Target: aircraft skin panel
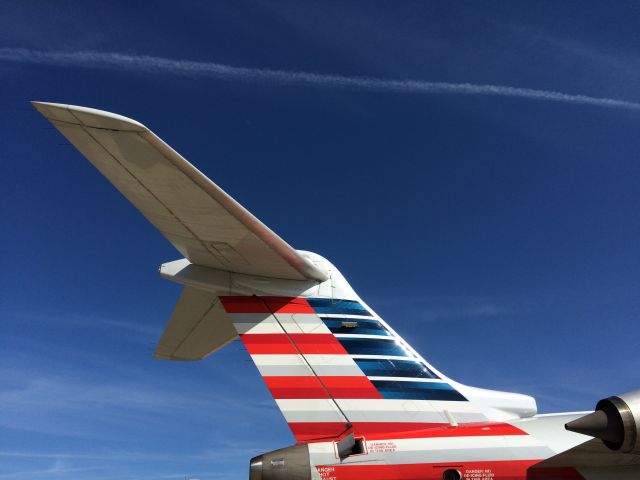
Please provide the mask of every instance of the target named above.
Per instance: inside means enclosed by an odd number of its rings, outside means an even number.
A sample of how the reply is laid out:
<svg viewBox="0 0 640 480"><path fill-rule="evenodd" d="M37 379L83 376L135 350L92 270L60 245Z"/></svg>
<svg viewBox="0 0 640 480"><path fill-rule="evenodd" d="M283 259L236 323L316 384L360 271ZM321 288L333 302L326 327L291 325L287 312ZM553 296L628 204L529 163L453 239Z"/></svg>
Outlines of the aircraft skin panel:
<svg viewBox="0 0 640 480"><path fill-rule="evenodd" d="M586 480L573 469L567 469L557 475L545 477L528 477L527 472L531 466L536 464L537 460L453 461L442 462L438 461L431 463L419 462L403 464L397 464L385 461L355 465L344 462L331 464L314 466L316 473L311 476L313 480L329 479L342 480L443 480L443 473L447 470L458 471L465 475L464 479L485 480Z"/></svg>
<svg viewBox="0 0 640 480"><path fill-rule="evenodd" d="M424 438L402 439L394 439L396 451L388 460L392 460L396 465L416 463L417 458L423 463L448 462L466 462L483 461L487 459L497 461L543 459L554 452L532 437L525 435L495 436L466 436L462 433L458 436L448 436ZM382 457L371 452L371 460Z"/></svg>
<svg viewBox="0 0 640 480"><path fill-rule="evenodd" d="M570 467L574 467L584 474L585 478L597 480L622 479L634 480L640 478L640 455L629 453L614 452L609 449L598 439L591 439L570 449L561 452L542 461L533 468L534 471L543 471L551 469L560 469Z"/></svg>
<svg viewBox="0 0 640 480"><path fill-rule="evenodd" d="M420 429L420 423L427 423L431 427L435 425L451 425L443 412L445 408L460 424L489 422L487 415L472 406L463 405L462 402L453 405L449 402L436 402L424 400L403 400L376 398L353 398L347 399L334 397L336 402L352 422L403 423L412 425L412 429ZM276 401L287 419L293 422L303 422L306 414L316 422L321 421L324 403L318 399L304 399L278 398ZM294 376L291 381L297 381Z"/></svg>

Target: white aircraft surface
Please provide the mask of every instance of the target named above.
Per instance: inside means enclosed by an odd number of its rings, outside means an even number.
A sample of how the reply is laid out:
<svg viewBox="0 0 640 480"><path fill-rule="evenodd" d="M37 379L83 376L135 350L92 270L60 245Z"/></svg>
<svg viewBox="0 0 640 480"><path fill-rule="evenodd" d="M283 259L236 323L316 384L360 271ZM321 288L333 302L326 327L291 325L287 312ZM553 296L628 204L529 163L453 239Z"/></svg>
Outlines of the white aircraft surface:
<svg viewBox="0 0 640 480"><path fill-rule="evenodd" d="M155 352L156 359L199 361L240 337L296 439L296 444L257 456L250 461L250 480L538 480L640 480L640 390L604 399L597 404L595 412L538 414L535 399L526 395L487 390L457 383L426 361L358 296L334 264L314 253L294 249L142 124L122 116L90 108L33 101L33 105L172 243L185 258L160 265L160 276L185 286Z"/></svg>

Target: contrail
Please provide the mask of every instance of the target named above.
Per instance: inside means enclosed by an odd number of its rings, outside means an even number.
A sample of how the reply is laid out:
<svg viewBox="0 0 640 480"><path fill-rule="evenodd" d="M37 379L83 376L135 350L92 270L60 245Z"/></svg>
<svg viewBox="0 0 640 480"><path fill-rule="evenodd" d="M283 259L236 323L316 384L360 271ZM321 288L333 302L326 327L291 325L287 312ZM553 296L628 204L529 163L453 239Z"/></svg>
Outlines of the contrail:
<svg viewBox="0 0 640 480"><path fill-rule="evenodd" d="M284 70L240 67L215 63L173 59L144 55L133 55L110 52L84 51L47 51L2 47L0 51L0 61L69 67L97 68L138 72L170 74L195 78L206 78L287 85L339 88L414 94L455 94L511 97L623 109L640 110L640 103L617 99L526 88L485 84L434 82L418 80L402 80L355 76L348 76Z"/></svg>

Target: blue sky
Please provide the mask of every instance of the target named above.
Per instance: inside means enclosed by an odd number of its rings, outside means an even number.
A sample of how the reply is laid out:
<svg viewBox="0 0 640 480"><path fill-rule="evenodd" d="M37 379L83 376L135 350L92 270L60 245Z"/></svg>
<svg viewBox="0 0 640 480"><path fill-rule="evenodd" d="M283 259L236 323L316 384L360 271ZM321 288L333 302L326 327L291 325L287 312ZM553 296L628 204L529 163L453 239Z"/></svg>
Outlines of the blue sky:
<svg viewBox="0 0 640 480"><path fill-rule="evenodd" d="M260 2L98 2L3 2L0 6L0 152L3 230L2 241L0 393L0 479L246 479L249 457L292 443L292 438L246 353L237 342L199 364L155 361L150 356L178 297L180 287L158 278L157 266L180 255L27 103L32 99L84 105L117 112L143 122L297 248L315 251L334 261L364 299L436 367L465 384L534 394L542 412L589 409L602 397L640 387L638 312L640 308L640 161L640 37L637 2L504 2L481 6L475 2Z"/></svg>

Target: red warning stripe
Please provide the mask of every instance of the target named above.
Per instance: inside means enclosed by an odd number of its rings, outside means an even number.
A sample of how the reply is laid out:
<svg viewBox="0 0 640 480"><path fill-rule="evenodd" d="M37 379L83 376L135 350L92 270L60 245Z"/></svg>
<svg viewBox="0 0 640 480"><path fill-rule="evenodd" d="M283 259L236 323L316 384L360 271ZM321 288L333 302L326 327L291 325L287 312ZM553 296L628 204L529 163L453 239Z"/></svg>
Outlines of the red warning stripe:
<svg viewBox="0 0 640 480"><path fill-rule="evenodd" d="M502 436L529 435L524 431L507 423L476 423L462 424L454 427L449 424L432 425L417 424L422 426L417 429L397 429L392 431L393 437L390 437L390 431L381 431L381 423L367 425L364 429L372 429L367 437L372 439L387 438L403 439L418 438L437 438L456 437L479 436Z"/></svg>
<svg viewBox="0 0 640 480"><path fill-rule="evenodd" d="M448 423L389 422L354 422L352 430L356 436L366 436L367 440L430 438L463 437L472 436L500 436L527 435L527 433L510 424L504 423L478 423L462 424L454 428ZM293 422L288 424L298 442L304 443L322 440L343 433L345 424L338 422Z"/></svg>
<svg viewBox="0 0 640 480"><path fill-rule="evenodd" d="M274 334L244 334L239 336L250 354L295 354L299 353L306 354L348 354L333 334L285 334L276 333Z"/></svg>
<svg viewBox="0 0 640 480"><path fill-rule="evenodd" d="M221 296L220 299L227 313L314 313L313 309L305 299L292 297L259 296Z"/></svg>
<svg viewBox="0 0 640 480"><path fill-rule="evenodd" d="M332 397L338 399L381 399L382 396L366 376L323 376L319 377L309 376L265 376L264 380L275 399L323 399Z"/></svg>
<svg viewBox="0 0 640 480"><path fill-rule="evenodd" d="M549 472L548 476L532 476L532 467L541 459L531 459L529 460L514 460L461 462L448 464L447 462L439 463L389 464L342 464L320 465L314 466L319 473L330 472L331 477L337 480L360 480L364 478L380 480L396 480L400 478L404 480L442 480L444 471L451 469L459 471L464 478L475 478L478 472L482 472L493 478L503 480L546 479L561 480L585 480L574 468L559 468ZM487 476L477 478L488 478Z"/></svg>

